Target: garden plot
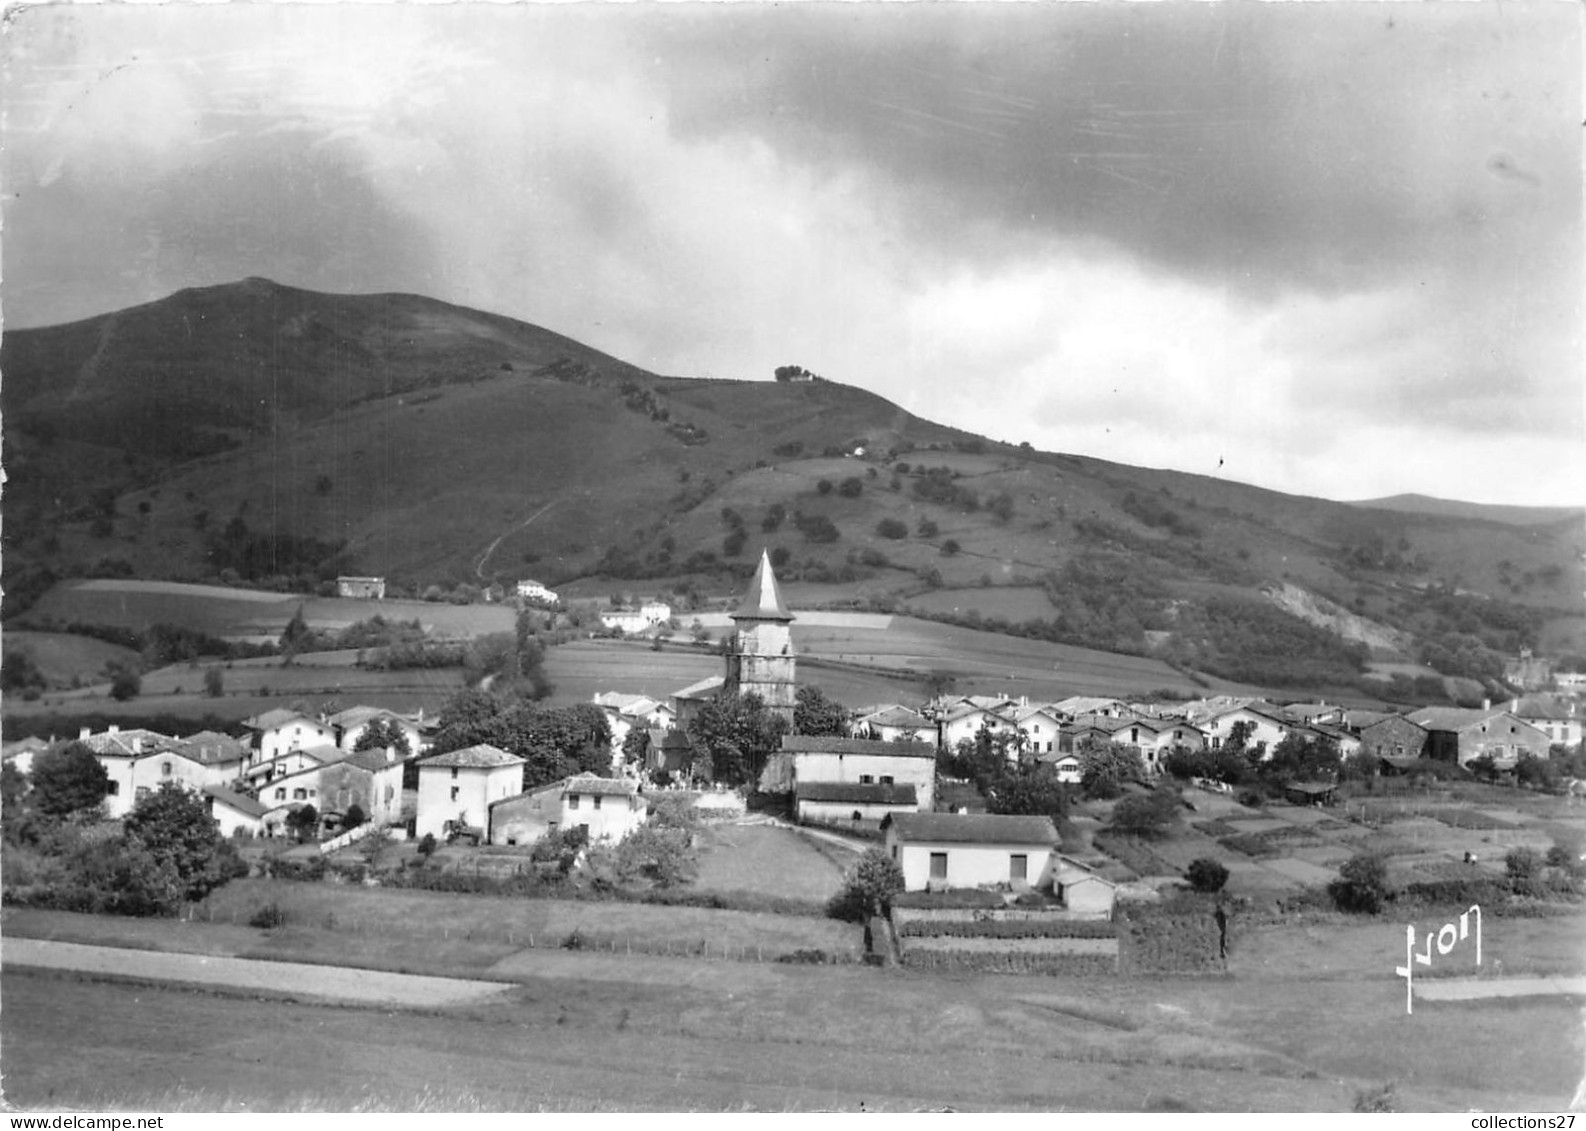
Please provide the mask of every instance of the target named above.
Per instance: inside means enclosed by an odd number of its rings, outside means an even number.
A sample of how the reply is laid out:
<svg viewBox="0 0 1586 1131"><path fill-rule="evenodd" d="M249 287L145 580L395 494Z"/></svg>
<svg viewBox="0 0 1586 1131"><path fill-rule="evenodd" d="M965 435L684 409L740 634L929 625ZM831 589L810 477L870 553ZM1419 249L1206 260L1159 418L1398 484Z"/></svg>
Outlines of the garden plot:
<svg viewBox="0 0 1586 1131"><path fill-rule="evenodd" d="M1039 954L1080 954L1117 956L1120 941L1116 938L1007 938L939 935L935 936L909 936L904 941L907 950L974 951L997 952L1023 952Z"/></svg>
<svg viewBox="0 0 1586 1131"><path fill-rule="evenodd" d="M1294 890L1296 882L1285 876L1267 869L1263 865L1250 860L1225 858L1224 862L1230 873L1226 888L1229 892L1244 895L1270 895L1285 894Z"/></svg>
<svg viewBox="0 0 1586 1131"><path fill-rule="evenodd" d="M1334 869L1355 854L1351 848L1334 843L1326 843L1316 846L1306 846L1289 849L1289 855L1295 858L1321 867Z"/></svg>
<svg viewBox="0 0 1586 1131"><path fill-rule="evenodd" d="M1188 835L1158 842L1153 847L1157 855L1181 870L1186 869L1192 861L1202 857L1220 858L1223 854L1215 843L1209 838L1193 835Z"/></svg>
<svg viewBox="0 0 1586 1131"><path fill-rule="evenodd" d="M1285 820L1293 824L1310 827L1316 827L1330 824L1342 825L1333 814L1321 808L1313 807L1296 807L1283 810L1281 814Z"/></svg>
<svg viewBox="0 0 1586 1131"><path fill-rule="evenodd" d="M1261 866L1299 884L1307 886L1316 886L1325 885L1335 878L1335 872L1331 869L1291 856L1263 860Z"/></svg>

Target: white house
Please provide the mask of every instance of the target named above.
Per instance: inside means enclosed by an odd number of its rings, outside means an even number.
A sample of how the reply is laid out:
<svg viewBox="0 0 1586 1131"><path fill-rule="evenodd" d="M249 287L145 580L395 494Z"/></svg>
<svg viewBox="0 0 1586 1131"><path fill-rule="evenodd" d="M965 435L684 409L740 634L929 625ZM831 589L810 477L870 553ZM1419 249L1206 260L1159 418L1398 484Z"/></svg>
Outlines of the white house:
<svg viewBox="0 0 1586 1131"><path fill-rule="evenodd" d="M487 830L491 803L523 792L523 759L486 743L424 758L418 765L419 784L416 835L421 838L429 833L443 840L452 826Z"/></svg>
<svg viewBox="0 0 1586 1131"><path fill-rule="evenodd" d="M1583 737L1582 719L1577 712L1574 700L1542 696L1513 699L1508 705L1509 713L1545 734L1551 743L1578 747Z"/></svg>
<svg viewBox="0 0 1586 1131"><path fill-rule="evenodd" d="M334 728L337 746L344 750L351 751L371 724L378 719L385 728L396 727L406 739L410 757L421 753L423 736L419 719L381 708L365 706L356 706L332 715L326 721Z"/></svg>
<svg viewBox="0 0 1586 1131"><path fill-rule="evenodd" d="M953 750L965 739L973 740L982 729L993 733L1013 731L1012 724L1003 712L1004 708L995 708L965 701L949 708L939 718L940 745L945 749Z"/></svg>
<svg viewBox="0 0 1586 1131"><path fill-rule="evenodd" d="M1066 753L1054 752L1055 753L1039 755L1039 760L1051 767L1058 782L1065 784L1079 784L1082 780L1082 764L1077 754L1070 752Z"/></svg>
<svg viewBox="0 0 1586 1131"><path fill-rule="evenodd" d="M194 793L202 792L210 783L210 773L205 766L173 745L126 757L111 753L99 754L98 758L110 778L110 790L105 802L105 811L111 819L126 816L138 802L149 796L163 784L170 783Z"/></svg>
<svg viewBox="0 0 1586 1131"><path fill-rule="evenodd" d="M277 780L301 774L305 772L339 760L345 752L335 745L322 744L314 747L288 750L271 759L251 765L243 772L242 779L250 789L262 792L266 786Z"/></svg>
<svg viewBox="0 0 1586 1131"><path fill-rule="evenodd" d="M852 724L853 736L871 738L883 741L903 741L935 743L937 736L936 724L918 712L898 704L891 704L869 710L861 714Z"/></svg>
<svg viewBox="0 0 1586 1131"><path fill-rule="evenodd" d="M268 808L255 799L218 786L209 786L203 791L211 816L215 818L221 835L228 838L241 833L254 836L264 835L264 816Z"/></svg>
<svg viewBox="0 0 1586 1131"><path fill-rule="evenodd" d="M1051 859L1060 839L1049 817L974 814L919 813L892 814L881 823L887 851L903 870L906 891L1007 885L1015 890L1039 887L1051 883Z"/></svg>
<svg viewBox="0 0 1586 1131"><path fill-rule="evenodd" d="M337 586L338 596L344 598L381 599L385 598L386 584L384 577L371 576L365 577L344 575L337 578Z"/></svg>
<svg viewBox="0 0 1586 1131"><path fill-rule="evenodd" d="M760 789L765 792L796 793L811 783L896 786L912 785L919 809L931 809L935 796L935 748L925 743L893 742L840 737L790 735L783 737L781 749L770 756L761 776Z"/></svg>
<svg viewBox="0 0 1586 1131"><path fill-rule="evenodd" d="M582 774L569 779L564 783L561 796L561 829L584 828L591 842L604 841L619 841L645 823L648 813L646 801L631 781L598 777L592 774Z"/></svg>
<svg viewBox="0 0 1586 1131"><path fill-rule="evenodd" d="M1269 713L1252 706L1232 706L1188 719L1206 736L1207 747L1219 750L1229 739L1235 725L1242 723L1248 724L1249 730L1245 743L1247 751L1262 748L1268 753L1280 743L1293 726L1275 713Z"/></svg>
<svg viewBox="0 0 1586 1131"><path fill-rule="evenodd" d="M664 602L653 601L645 603L638 608L620 608L603 611L600 615L602 623L606 628L619 629L626 634L640 633L667 623L671 617L671 607Z"/></svg>
<svg viewBox="0 0 1586 1131"><path fill-rule="evenodd" d="M1031 754L1051 753L1057 749L1058 734L1064 720L1062 714L1051 704L1022 704L1007 713L1008 721L1014 729L1023 733L1025 737L1024 751ZM1016 751L1010 750L1010 756L1016 755Z"/></svg>
<svg viewBox="0 0 1586 1131"><path fill-rule="evenodd" d="M516 594L519 598L553 604L558 601L557 593L536 580L519 580L516 585Z"/></svg>
<svg viewBox="0 0 1586 1131"><path fill-rule="evenodd" d="M667 730L675 724L676 711L669 703L640 694L613 692L595 693L592 702L605 713L611 736L613 765L620 765L621 752L632 728Z"/></svg>
<svg viewBox="0 0 1586 1131"><path fill-rule="evenodd" d="M335 728L330 724L287 709L274 709L243 721L241 725L252 732L249 761L250 766L269 761L291 750L309 747L338 744Z"/></svg>

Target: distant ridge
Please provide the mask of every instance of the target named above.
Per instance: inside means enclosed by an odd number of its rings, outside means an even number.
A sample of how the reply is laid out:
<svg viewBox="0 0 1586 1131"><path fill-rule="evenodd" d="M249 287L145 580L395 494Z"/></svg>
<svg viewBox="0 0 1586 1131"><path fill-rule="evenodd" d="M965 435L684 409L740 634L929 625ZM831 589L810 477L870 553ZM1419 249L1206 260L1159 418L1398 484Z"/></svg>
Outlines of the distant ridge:
<svg viewBox="0 0 1586 1131"><path fill-rule="evenodd" d="M1347 505L1412 514L1490 521L1516 525L1546 525L1570 519L1586 519L1586 507L1555 507L1483 504L1438 498L1419 494L1409 493L1375 499L1355 501Z"/></svg>

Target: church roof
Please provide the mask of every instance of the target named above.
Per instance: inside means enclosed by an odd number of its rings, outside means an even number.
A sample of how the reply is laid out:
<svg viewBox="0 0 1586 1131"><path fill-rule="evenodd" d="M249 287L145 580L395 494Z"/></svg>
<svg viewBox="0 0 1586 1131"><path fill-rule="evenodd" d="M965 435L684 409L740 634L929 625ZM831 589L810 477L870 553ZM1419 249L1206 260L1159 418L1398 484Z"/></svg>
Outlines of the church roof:
<svg viewBox="0 0 1586 1131"><path fill-rule="evenodd" d="M768 552L762 550L762 556L748 592L732 615L733 619L776 620L789 622L794 619L784 603L769 560Z"/></svg>

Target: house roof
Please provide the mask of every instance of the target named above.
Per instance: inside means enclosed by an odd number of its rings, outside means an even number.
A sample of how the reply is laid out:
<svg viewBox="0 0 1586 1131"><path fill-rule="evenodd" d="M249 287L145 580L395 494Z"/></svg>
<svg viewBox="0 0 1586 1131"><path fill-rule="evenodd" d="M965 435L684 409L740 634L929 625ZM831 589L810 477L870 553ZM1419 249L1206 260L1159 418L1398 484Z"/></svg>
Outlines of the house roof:
<svg viewBox="0 0 1586 1131"><path fill-rule="evenodd" d="M1427 707L1411 713L1406 718L1428 730L1447 731L1461 731L1508 712L1501 708L1476 709L1447 707Z"/></svg>
<svg viewBox="0 0 1586 1131"><path fill-rule="evenodd" d="M329 722L346 730L377 718L389 719L415 726L413 720L405 717L399 713L388 709L366 706L355 706L329 716Z"/></svg>
<svg viewBox="0 0 1586 1131"><path fill-rule="evenodd" d="M1554 699L1543 696L1532 696L1511 701L1509 711L1517 717L1524 719L1568 720L1576 717L1573 709Z"/></svg>
<svg viewBox="0 0 1586 1131"><path fill-rule="evenodd" d="M1082 696L1072 696L1049 705L1059 712L1071 715L1096 714L1107 708L1129 709L1127 704L1115 698Z"/></svg>
<svg viewBox="0 0 1586 1131"><path fill-rule="evenodd" d="M916 741L895 741L829 736L786 735L782 739L781 751L791 753L836 753L848 755L865 755L881 757L918 757L935 759L936 751L934 745Z"/></svg>
<svg viewBox="0 0 1586 1131"><path fill-rule="evenodd" d="M724 686L726 680L721 676L714 676L699 681L673 693L671 697L675 699L703 699L708 698Z"/></svg>
<svg viewBox="0 0 1586 1131"><path fill-rule="evenodd" d="M918 712L901 705L891 705L860 717L856 722L867 725L927 729L932 726L931 722Z"/></svg>
<svg viewBox="0 0 1586 1131"><path fill-rule="evenodd" d="M637 787L630 781L600 777L596 775L587 773L568 778L563 785L562 794L596 795L603 796L630 796L637 793Z"/></svg>
<svg viewBox="0 0 1586 1131"><path fill-rule="evenodd" d="M526 760L488 744L478 744L473 746L428 757L420 763L421 768L435 767L494 768L524 764Z"/></svg>
<svg viewBox="0 0 1586 1131"><path fill-rule="evenodd" d="M142 728L133 728L92 734L81 740L96 754L125 757L141 757L157 750L169 750L175 747L178 740L170 736Z"/></svg>
<svg viewBox="0 0 1586 1131"><path fill-rule="evenodd" d="M267 807L255 799L218 786L206 786L204 792L219 802L247 816L255 818L261 817L268 811Z"/></svg>
<svg viewBox="0 0 1586 1131"><path fill-rule="evenodd" d="M403 760L397 759L387 760L385 750L372 748L352 753L340 761L346 764L373 773L403 764Z"/></svg>
<svg viewBox="0 0 1586 1131"><path fill-rule="evenodd" d="M747 593L731 615L733 619L771 620L789 622L794 619L785 605L769 559L768 551L763 550L761 558Z"/></svg>
<svg viewBox="0 0 1586 1131"><path fill-rule="evenodd" d="M244 720L241 725L250 729L265 731L273 729L295 720L300 720L314 726L324 728L325 724L302 713L279 707Z"/></svg>
<svg viewBox="0 0 1586 1131"><path fill-rule="evenodd" d="M1049 817L981 814L915 813L896 813L884 818L905 841L925 842L1054 845L1060 842L1057 832Z"/></svg>
<svg viewBox="0 0 1586 1131"><path fill-rule="evenodd" d="M805 801L867 804L918 805L916 787L910 783L860 783L802 782L795 786L796 800Z"/></svg>

